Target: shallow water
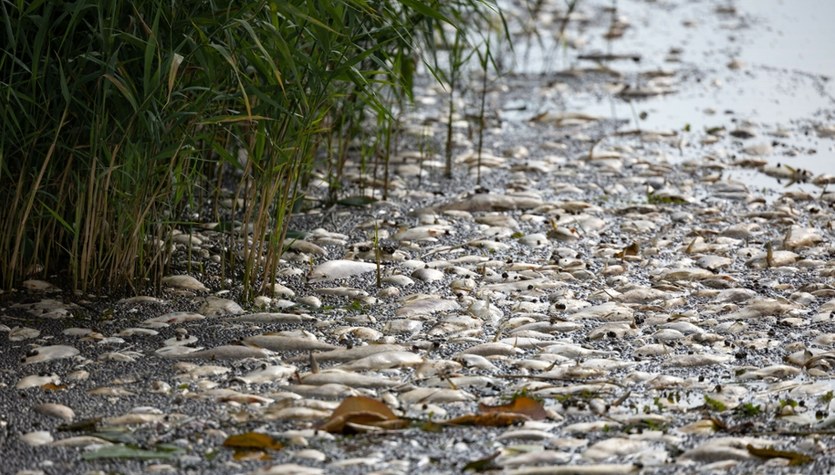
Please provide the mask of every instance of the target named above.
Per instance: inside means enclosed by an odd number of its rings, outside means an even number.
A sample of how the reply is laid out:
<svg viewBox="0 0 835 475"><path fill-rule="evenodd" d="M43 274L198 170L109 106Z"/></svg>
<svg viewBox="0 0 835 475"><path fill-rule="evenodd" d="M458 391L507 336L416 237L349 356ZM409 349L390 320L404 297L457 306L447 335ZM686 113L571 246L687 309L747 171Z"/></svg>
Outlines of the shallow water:
<svg viewBox="0 0 835 475"><path fill-rule="evenodd" d="M735 128L748 122L758 130L757 136L741 145L775 142L774 153L765 157L773 165L780 163L807 170L814 174L835 174L835 140L817 136L813 127L835 121L835 61L830 49L835 39L835 31L828 22L835 17L835 3L812 0L789 2L781 0L744 0L736 2L646 2L632 1L600 2L588 11L587 22L573 25L568 31L569 36L579 37L588 42L579 51L557 47L546 41L541 49L534 43L521 67L528 72L549 74L563 69L594 66L593 62L577 60L579 53L600 52L641 55L640 61L615 61L607 65L625 74L662 69L676 72L676 93L627 102L605 90L599 95L565 93L566 108L623 121L622 129L691 131L688 142L698 142L700 132L713 127ZM766 175L732 169L728 175L753 187L781 191L786 184ZM604 9L615 4L619 17L631 23L622 38L607 41L603 35L612 16ZM814 191L815 187L792 183L790 188ZM669 54L677 48L680 54Z"/></svg>
<svg viewBox="0 0 835 475"><path fill-rule="evenodd" d="M831 47L835 39L835 31L832 27L832 21L835 16L835 2L823 0L741 0L737 3L742 11L750 12L762 21L754 25L754 41L744 45L741 51L741 57L749 62L827 76L832 79L835 74L835 59ZM830 80L827 84L827 89L830 94L835 92L835 84Z"/></svg>

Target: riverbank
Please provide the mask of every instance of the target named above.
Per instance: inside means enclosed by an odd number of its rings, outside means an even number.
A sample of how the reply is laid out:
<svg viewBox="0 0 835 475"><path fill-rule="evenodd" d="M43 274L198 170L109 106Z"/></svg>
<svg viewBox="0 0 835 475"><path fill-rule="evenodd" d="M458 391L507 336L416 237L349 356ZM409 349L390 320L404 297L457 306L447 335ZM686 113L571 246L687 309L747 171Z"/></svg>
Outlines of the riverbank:
<svg viewBox="0 0 835 475"><path fill-rule="evenodd" d="M444 179L445 91L423 86L415 110L404 117L404 135L392 171L387 201L356 200L294 216L293 229L301 231L279 268L281 285L247 305L231 272L220 272L226 236L217 222L182 230L175 255L180 263L162 295L123 299L70 293L37 280L0 299L3 342L0 400L5 471L11 473L454 473L466 469L514 473L828 472L832 469L835 320L835 197L830 182L835 107L829 82L818 73L751 63L739 46L760 40L761 16L741 2L638 2L581 2L568 23L564 47L533 36L525 61L524 9L508 12L517 47L507 73L488 80L482 156L477 156L480 79L474 72L454 123L454 180ZM408 427L382 431L372 423L388 419L379 408L363 407L350 436L321 430L343 400L363 395L383 402ZM449 422L522 397L537 400L537 410L499 409L513 425L492 428L484 416L463 427ZM368 195L381 175L352 163L346 186ZM563 22L556 7L546 3L535 22L540 36L550 38ZM253 432L268 435L243 450L229 438ZM309 198L328 195L324 183L312 183Z"/></svg>

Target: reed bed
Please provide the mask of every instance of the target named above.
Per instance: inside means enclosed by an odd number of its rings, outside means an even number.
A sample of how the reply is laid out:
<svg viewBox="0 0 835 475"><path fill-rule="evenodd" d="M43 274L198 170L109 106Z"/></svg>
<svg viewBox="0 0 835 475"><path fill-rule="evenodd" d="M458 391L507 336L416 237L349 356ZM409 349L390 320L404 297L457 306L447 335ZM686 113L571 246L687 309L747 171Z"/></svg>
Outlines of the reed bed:
<svg viewBox="0 0 835 475"><path fill-rule="evenodd" d="M1 37L0 62L0 153L0 278L3 288L12 288L24 279L60 275L77 290L124 289L135 292L157 287L171 264L172 230L206 221L207 202L216 216L221 195L231 190L235 225L229 229L229 266L241 270L246 295L274 280L293 207L302 197L315 166L326 170L334 201L354 142L359 137L365 145L359 158L385 174L400 113L411 99L416 70L423 67L454 90L462 61L478 50L485 57L482 25L495 25L498 11L490 0L423 1L411 0L329 0L140 2L56 1L25 2L8 0L0 2Z"/></svg>

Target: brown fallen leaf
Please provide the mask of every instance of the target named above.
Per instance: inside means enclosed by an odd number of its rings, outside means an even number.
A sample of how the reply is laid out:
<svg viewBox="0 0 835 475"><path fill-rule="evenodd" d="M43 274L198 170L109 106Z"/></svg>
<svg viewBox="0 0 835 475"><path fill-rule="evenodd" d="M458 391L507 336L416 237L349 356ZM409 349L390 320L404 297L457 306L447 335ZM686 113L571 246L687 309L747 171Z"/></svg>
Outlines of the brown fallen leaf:
<svg viewBox="0 0 835 475"><path fill-rule="evenodd" d="M267 452L262 450L248 449L235 449L233 455L233 460L238 461L268 461L273 459Z"/></svg>
<svg viewBox="0 0 835 475"><path fill-rule="evenodd" d="M249 432L230 436L223 442L223 446L234 450L233 458L237 461L248 460L269 460L270 458L266 451L269 450L280 450L284 445L266 434L255 432Z"/></svg>
<svg viewBox="0 0 835 475"><path fill-rule="evenodd" d="M778 450L769 448L758 448L749 444L745 447L751 455L767 459L778 458L783 458L788 460L788 466L795 466L802 465L813 462L813 458L805 454L799 452Z"/></svg>
<svg viewBox="0 0 835 475"><path fill-rule="evenodd" d="M615 257L623 259L624 257L631 256L637 256L640 252L640 246L638 242L634 242L615 254Z"/></svg>
<svg viewBox="0 0 835 475"><path fill-rule="evenodd" d="M242 449L267 449L278 450L283 448L283 444L277 441L270 436L266 434L255 432L249 432L230 436L223 442L223 447Z"/></svg>
<svg viewBox="0 0 835 475"><path fill-rule="evenodd" d="M319 428L331 433L349 434L361 431L360 426L368 426L386 429L395 429L402 428L408 425L408 421L400 419L390 408L380 401L364 396L353 396L347 398L336 408L328 419Z"/></svg>
<svg viewBox="0 0 835 475"><path fill-rule="evenodd" d="M45 391L58 391L66 389L68 387L65 385L58 385L50 382L43 385L40 387Z"/></svg>
<svg viewBox="0 0 835 475"><path fill-rule="evenodd" d="M468 414L445 421L446 425L478 426L484 427L505 427L522 423L532 419L524 414L501 412L491 412L493 413L475 414Z"/></svg>
<svg viewBox="0 0 835 475"><path fill-rule="evenodd" d="M84 432L94 432L97 430L97 426L101 423L102 419L101 417L95 417L72 422L73 423L62 424L57 427L57 431Z"/></svg>
<svg viewBox="0 0 835 475"><path fill-rule="evenodd" d="M547 418L548 414L545 410L541 402L527 396L517 396L508 404L493 406L483 404L479 404L479 411L484 414L495 413L512 413L525 415L532 420L542 420Z"/></svg>

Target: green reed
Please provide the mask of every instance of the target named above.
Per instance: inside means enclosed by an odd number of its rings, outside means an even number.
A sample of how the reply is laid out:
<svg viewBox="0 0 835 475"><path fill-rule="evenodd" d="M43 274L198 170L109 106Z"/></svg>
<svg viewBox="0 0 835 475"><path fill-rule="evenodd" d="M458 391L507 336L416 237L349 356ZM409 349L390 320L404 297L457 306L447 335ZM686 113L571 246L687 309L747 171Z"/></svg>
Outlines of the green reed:
<svg viewBox="0 0 835 475"><path fill-rule="evenodd" d="M248 297L275 279L293 207L302 197L315 167L324 159L334 191L339 189L352 141L363 134L376 138L368 157L383 168L387 187L387 166L398 113L411 98L416 71L421 60L437 78L446 67L436 54L438 33L489 18L496 13L488 1L344 0L133 2L79 0L80 1L0 2L1 43L8 45L0 50L0 196L6 204L0 218L0 279L7 289L25 278L64 275L76 289L124 289L138 291L157 286L172 264L171 230L209 220L230 220L223 265L232 276L237 268ZM231 191L233 210L220 211L216 203ZM460 48L472 48L471 43L460 41ZM367 135L369 123L378 131Z"/></svg>

